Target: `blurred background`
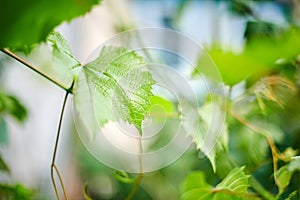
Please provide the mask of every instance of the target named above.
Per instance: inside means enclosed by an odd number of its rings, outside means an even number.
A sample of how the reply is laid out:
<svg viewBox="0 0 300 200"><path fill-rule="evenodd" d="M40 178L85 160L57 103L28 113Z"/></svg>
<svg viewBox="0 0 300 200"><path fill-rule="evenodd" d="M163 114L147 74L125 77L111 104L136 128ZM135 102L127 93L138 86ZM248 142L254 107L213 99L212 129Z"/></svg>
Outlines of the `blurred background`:
<svg viewBox="0 0 300 200"><path fill-rule="evenodd" d="M117 33L139 27L160 27L172 29L182 32L206 48L210 54L216 55L213 47L229 52L234 55L243 52L248 42L258 35L268 38L293 25L299 25L300 2L296 0L255 1L237 0L230 1L214 0L105 0L99 5L94 7L91 12L70 22L60 25L57 29L69 42L76 57L83 63L94 49ZM21 184L36 191L36 199L55 199L55 195L50 178L50 168L58 123L64 92L59 88L1 53L0 58L0 90L17 98L27 111L27 117L20 119L0 114L0 152L9 167L9 174L0 173L0 181ZM81 143L74 127L73 116L72 96L68 101L57 158L57 163L65 183L69 199L83 199L84 184L88 183L88 192L93 199L125 199L132 186L117 181L113 176L114 170L103 165L90 155ZM185 176L190 172L199 169L205 171L209 183L217 183L224 174L213 175L213 170L207 158L199 159L199 153L193 145L183 156L170 166L158 171L146 175L137 192L134 199L179 199L180 188ZM280 127L280 131L290 133L283 137L280 148L291 146L295 149L299 148L300 141L299 133L300 127L298 108L292 112L277 111L290 120L286 127L282 126L283 122L277 115L271 115ZM267 161L271 154L263 141L261 145L265 152L260 160L247 159L241 151L249 149L238 142L231 145L239 164L252 167L253 172L259 175L263 173L269 178L272 169L271 163ZM67 79L56 74L55 70L51 69L51 57L43 47L25 56L28 61L66 85L71 85L72 78ZM226 72L239 79L224 77L229 85L234 85L244 80L244 76L235 75L239 71L233 70ZM265 185L270 191L276 193L273 181L267 178ZM290 101L290 109L300 106L297 98ZM234 138L235 133L243 130L233 123L232 133ZM272 69L263 74L272 74L277 73ZM254 61L259 62L258 57L253 56ZM231 165L223 161L220 155L220 161L227 165ZM253 140L250 138L243 138L244 141ZM267 56L273 52L265 52ZM289 65L290 61L282 63ZM250 55L245 62L252 58ZM267 163L263 164L264 159Z"/></svg>

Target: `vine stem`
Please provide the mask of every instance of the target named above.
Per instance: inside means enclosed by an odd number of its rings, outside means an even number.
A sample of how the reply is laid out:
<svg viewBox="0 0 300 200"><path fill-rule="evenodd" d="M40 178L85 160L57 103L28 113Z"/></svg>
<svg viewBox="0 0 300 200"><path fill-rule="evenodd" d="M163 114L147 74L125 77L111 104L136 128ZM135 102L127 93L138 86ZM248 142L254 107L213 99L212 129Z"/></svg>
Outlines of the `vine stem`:
<svg viewBox="0 0 300 200"><path fill-rule="evenodd" d="M27 67L40 75L50 81L69 93L73 93L69 89L62 84L50 77L35 67L31 64L27 62L27 61L23 59L6 48L5 48L1 50L2 52L18 61L23 64Z"/></svg>
<svg viewBox="0 0 300 200"><path fill-rule="evenodd" d="M134 185L132 189L126 198L126 200L131 200L134 196L144 176L143 169L143 148L141 139L141 135L139 138L139 152L140 150L139 157L139 162L140 172L135 181Z"/></svg>
<svg viewBox="0 0 300 200"><path fill-rule="evenodd" d="M58 146L60 135L63 119L65 109L67 100L69 95L73 89L74 83L74 81L73 81L70 87L66 91L62 107L59 121L56 138L53 154L53 156L51 166L51 177L55 192L58 200L60 200L60 196L58 190L55 180L54 175L54 169L59 179L60 184L63 192L64 196L65 199L68 200L64 184L62 178L58 169L55 163Z"/></svg>
<svg viewBox="0 0 300 200"><path fill-rule="evenodd" d="M274 180L277 185L279 185L278 181L276 177L276 173L278 168L278 160L282 158L281 157L278 153L278 151L274 142L271 137L267 134L266 135L265 131L257 127L249 122L245 119L234 112L232 111L230 111L231 116L232 116L241 123L243 124L253 131L260 134L265 137L270 147L272 155L273 163L273 174Z"/></svg>

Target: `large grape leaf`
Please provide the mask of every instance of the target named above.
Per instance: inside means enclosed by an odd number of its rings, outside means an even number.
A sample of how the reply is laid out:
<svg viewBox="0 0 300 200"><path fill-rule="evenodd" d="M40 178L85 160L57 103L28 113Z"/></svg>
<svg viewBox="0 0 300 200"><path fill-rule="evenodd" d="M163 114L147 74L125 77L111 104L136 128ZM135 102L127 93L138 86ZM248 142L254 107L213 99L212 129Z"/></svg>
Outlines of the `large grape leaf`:
<svg viewBox="0 0 300 200"><path fill-rule="evenodd" d="M203 172L194 172L188 175L183 183L183 187L180 199L183 200L192 200L196 199L203 200L217 200L221 199L226 200L226 199L230 200L235 199L239 200L243 199L247 199L249 196L247 189L250 185L249 186L248 180L250 176L244 173L244 167L239 167L241 168L236 168L231 171L219 184L214 187L210 185L205 181L205 177Z"/></svg>
<svg viewBox="0 0 300 200"><path fill-rule="evenodd" d="M51 0L53 1L43 0L34 1L20 0L15 1L7 0L1 0L0 13L0 49L7 47L15 49L24 49L24 46L30 46L34 44L39 43L45 40L49 32L55 28L58 25L64 21L69 21L76 17L84 14L90 10L92 6L98 4L101 0Z"/></svg>
<svg viewBox="0 0 300 200"><path fill-rule="evenodd" d="M83 66L83 78L78 82L75 94L75 103L80 114L85 113L91 117L91 113L95 113L95 121L98 123L93 125L95 129L96 125L104 126L109 121L121 120L129 123L135 126L141 135L141 125L146 113L148 113L151 104L150 99L153 95L151 91L152 90L152 86L155 82L152 77L151 73L145 68L145 64L142 57L134 52L122 47L104 46L99 55L95 60ZM93 122L92 118L86 122L88 123ZM92 104L88 107L81 104ZM87 128L90 125L86 124ZM86 91L83 93L80 91Z"/></svg>

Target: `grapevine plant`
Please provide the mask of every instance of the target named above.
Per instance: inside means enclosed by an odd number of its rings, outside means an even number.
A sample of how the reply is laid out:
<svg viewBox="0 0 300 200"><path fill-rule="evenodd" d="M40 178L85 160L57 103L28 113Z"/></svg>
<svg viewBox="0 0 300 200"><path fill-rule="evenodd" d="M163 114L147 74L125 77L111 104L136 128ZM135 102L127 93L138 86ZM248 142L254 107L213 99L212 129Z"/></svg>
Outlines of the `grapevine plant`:
<svg viewBox="0 0 300 200"><path fill-rule="evenodd" d="M238 53L225 50L216 45L207 48L207 52L216 64L223 80L222 84L227 88L226 104L217 105L219 109L226 113L226 118L219 138L211 151L206 152L203 144L205 129L194 134L193 141L198 152L204 154L208 158L196 160L196 164L184 163L187 167L185 173L167 168L159 171L163 174L168 174L168 170L175 173L182 173L185 177L179 180L174 179L177 174L170 175L174 181L178 199L186 200L203 199L269 199L300 199L300 194L299 119L300 115L299 104L299 77L300 29L294 25L287 28L272 29L271 33L266 35L264 30L253 33L253 29L248 28L248 36L243 50ZM45 0L30 2L20 0L16 3L9 0L5 0L1 2L0 49L8 58L16 60L53 83L65 91L51 166L51 176L57 199L68 199L64 183L56 163L56 158L66 102L70 95L74 95L75 107L83 116L83 124L91 130L95 132L87 113L90 106L86 104L95 98L96 119L99 126L104 126L109 122L115 120L113 109L117 110L120 119L134 126L142 136L142 124L145 117L150 114L153 103L161 105L173 117L172 112L180 106L152 93L155 82L151 72L139 67L147 64L147 59L137 52L121 46L103 46L97 57L86 64L81 63L74 55L67 41L55 28L64 21L69 21L90 11L93 5L99 4L99 0L55 0L50 3ZM71 85L62 84L27 61L27 54L45 44L52 50L52 64L63 67L63 76L72 77ZM23 122L26 117L26 108L14 96L0 91L0 123L1 143L5 141L3 134L6 130L4 114L8 114ZM120 170L111 175L122 184L133 185L122 198L150 198L151 194L139 197L144 191L139 190L147 180L148 174L141 171L135 178ZM24 186L0 183L0 197L6 199L32 199L33 192ZM206 129L209 125L208 116L212 115L212 101L208 95L199 107L199 124ZM190 76L195 79L205 75L210 80L210 73L202 70L207 58L199 56L197 64ZM247 5L237 1L231 9L245 8L241 10L235 10L238 14L255 15ZM9 168L0 155L0 169L3 174L9 172ZM249 27L253 27L256 22L265 27L271 27L269 23L257 20L249 22ZM83 193L84 199L93 199L86 186ZM116 104L112 104L113 99Z"/></svg>

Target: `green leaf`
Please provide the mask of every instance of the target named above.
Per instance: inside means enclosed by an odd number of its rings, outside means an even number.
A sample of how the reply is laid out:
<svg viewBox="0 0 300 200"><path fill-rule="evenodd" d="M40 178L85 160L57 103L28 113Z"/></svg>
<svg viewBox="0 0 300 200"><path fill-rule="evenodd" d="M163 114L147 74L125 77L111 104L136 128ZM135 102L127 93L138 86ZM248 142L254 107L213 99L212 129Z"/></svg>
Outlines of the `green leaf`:
<svg viewBox="0 0 300 200"><path fill-rule="evenodd" d="M18 184L14 185L2 184L0 184L0 193L2 198L5 199L18 199L27 200L31 200L34 194L33 191L27 188L22 185Z"/></svg>
<svg viewBox="0 0 300 200"><path fill-rule="evenodd" d="M288 170L292 172L294 172L298 170L299 172L300 170L300 156L295 156L294 158L293 156L288 166Z"/></svg>
<svg viewBox="0 0 300 200"><path fill-rule="evenodd" d="M0 92L0 114L7 114L5 113L12 115L13 117L19 121L24 121L27 115L27 111L26 109L19 101L16 97L10 95L4 94Z"/></svg>
<svg viewBox="0 0 300 200"><path fill-rule="evenodd" d="M152 90L152 86L155 82L152 77L151 73L145 68L145 64L142 57L134 52L122 47L106 46L101 49L99 56L93 61L83 67L83 77L79 77L79 79L75 93L75 103L79 112L84 113L89 109L90 111L94 110L97 122L100 126L104 126L109 121L121 120L129 123L135 126L141 135L141 127L143 119L148 112L151 104L150 99L153 95L151 91ZM80 103L82 101L90 102L92 107L86 108ZM89 123L93 120L91 118L85 122ZM96 125L94 122L92 126Z"/></svg>
<svg viewBox="0 0 300 200"><path fill-rule="evenodd" d="M232 1L227 2L229 3L229 7L230 11L234 13L235 14L243 16L250 15L252 15L252 11L251 7L247 4L249 2L245 1L234 0Z"/></svg>
<svg viewBox="0 0 300 200"><path fill-rule="evenodd" d="M287 164L281 167L276 173L276 177L277 181L276 180L277 185L279 188L279 195L281 195L286 188L290 183L291 178L294 172L295 173L296 171L300 171L300 156L294 156L296 157L292 157L290 162Z"/></svg>
<svg viewBox="0 0 300 200"><path fill-rule="evenodd" d="M246 175L243 170L244 170L245 167L239 167L241 168L236 168L231 171L222 181L222 182L218 184L215 188L217 189L224 190L228 190L237 194L247 194L247 189L250 185L248 182L250 175Z"/></svg>
<svg viewBox="0 0 300 200"><path fill-rule="evenodd" d="M5 120L1 118L0 119L0 145L3 144L7 144L8 140L8 132Z"/></svg>
<svg viewBox="0 0 300 200"><path fill-rule="evenodd" d="M154 96L150 97L151 106L149 107L152 107L156 105L159 105L162 109L163 107L164 112L167 113L175 112L176 109L175 108L173 104L173 103L166 99L159 96Z"/></svg>
<svg viewBox="0 0 300 200"><path fill-rule="evenodd" d="M240 165L247 165L247 167L254 167L265 160L268 153L269 147L265 137L260 134L257 133L242 125L238 128L234 130L230 136L231 150L237 161Z"/></svg>
<svg viewBox="0 0 300 200"><path fill-rule="evenodd" d="M185 178L183 185L183 192L189 191L195 189L203 188L208 189L212 189L213 187L207 183L206 182L204 173L200 171L196 171L191 173Z"/></svg>
<svg viewBox="0 0 300 200"><path fill-rule="evenodd" d="M276 182L279 189L279 194L281 194L289 184L290 182L290 180L292 176L292 172L288 170L288 166L286 165L282 167L276 172L276 180L277 180Z"/></svg>
<svg viewBox="0 0 300 200"><path fill-rule="evenodd" d="M290 160L297 155L297 150L296 150L291 147L287 147L289 148L285 149L283 153L282 152L282 156L286 159L285 160L291 161Z"/></svg>
<svg viewBox="0 0 300 200"><path fill-rule="evenodd" d="M280 67L275 63L279 60L290 60L296 57L300 52L300 29L293 27L277 36L269 37L264 37L262 38L258 36L251 39L251 42L247 43L243 51L241 52L235 52L217 47L212 47L208 49L208 54L215 63L221 75L223 80L226 84L233 85L243 80L256 81L262 77L272 73ZM193 73L199 73L211 76L206 70L207 62L207 58L202 56L203 57L199 57L197 68Z"/></svg>
<svg viewBox="0 0 300 200"><path fill-rule="evenodd" d="M6 163L3 159L1 155L0 156L0 171L10 172L8 171L10 171L9 168Z"/></svg>
<svg viewBox="0 0 300 200"><path fill-rule="evenodd" d="M234 194L230 194L228 191L228 194L224 194L220 192L218 193L216 193L213 197L212 199L215 200L246 200L246 198L244 197L234 196ZM255 198L250 198L252 199L248 198L250 199L248 200L255 200Z"/></svg>
<svg viewBox="0 0 300 200"><path fill-rule="evenodd" d="M182 190L182 194L180 198L182 200L205 199L211 199L212 196L211 191L213 187L207 183L206 182L204 173L199 171L197 171L189 174L184 181Z"/></svg>
<svg viewBox="0 0 300 200"><path fill-rule="evenodd" d="M183 194L180 198L180 200L211 200L213 197L211 193L210 194L210 190L204 189L195 189L190 191L189 191Z"/></svg>
<svg viewBox="0 0 300 200"><path fill-rule="evenodd" d="M235 199L239 200L248 198L248 194L247 189L250 186L248 182L249 176L244 174L244 167L239 168L235 168L226 176L224 180L215 187L213 188L210 184L206 183L204 173L199 171L190 173L184 181L182 190L180 198L182 200L193 200L197 199L206 200L230 200Z"/></svg>
<svg viewBox="0 0 300 200"><path fill-rule="evenodd" d="M58 25L64 21L69 21L74 18L82 15L91 10L92 6L98 4L100 0L54 0L50 2L46 0L33 1L19 0L15 1L7 0L2 0L0 8L0 18L5 20L0 20L0 49L7 47L15 49L22 49L24 52L24 46L29 47L45 40L49 32L55 28Z"/></svg>
<svg viewBox="0 0 300 200"><path fill-rule="evenodd" d="M53 61L55 62L54 66L62 71L65 76L72 75L71 70L79 66L81 66L81 64L75 57L72 52L71 48L69 44L66 40L60 33L52 31L47 38L47 41L51 43L52 45L52 51Z"/></svg>
<svg viewBox="0 0 300 200"><path fill-rule="evenodd" d="M173 103L170 101L162 97L158 96L151 96L150 99L150 104L149 109L150 107L149 113L148 111L147 116L151 118L150 120L159 123L167 123L165 122L169 119L170 120L173 118L179 118L179 115Z"/></svg>
<svg viewBox="0 0 300 200"><path fill-rule="evenodd" d="M211 102L204 105L204 106L200 107L199 116L200 126L199 130L195 135L193 140L196 144L198 149L200 149L209 159L212 165L214 171L216 171L216 164L215 166L216 158L216 154L221 151L226 151L228 148L228 128L226 122L221 121L217 123L223 123L225 124L221 124L222 128L220 133L219 134L219 129L216 129L209 127L212 126L212 121L217 113L215 113L215 108L219 107L221 106L216 103ZM207 143L206 139L212 136L215 137L214 140L215 144ZM211 146L206 146L207 144L211 144ZM215 126L219 126L221 125L217 125Z"/></svg>
<svg viewBox="0 0 300 200"><path fill-rule="evenodd" d="M299 197L300 191L300 190L299 188L298 190L296 190L289 194L289 196L284 200L294 200L297 198L293 198L297 195L297 197Z"/></svg>

